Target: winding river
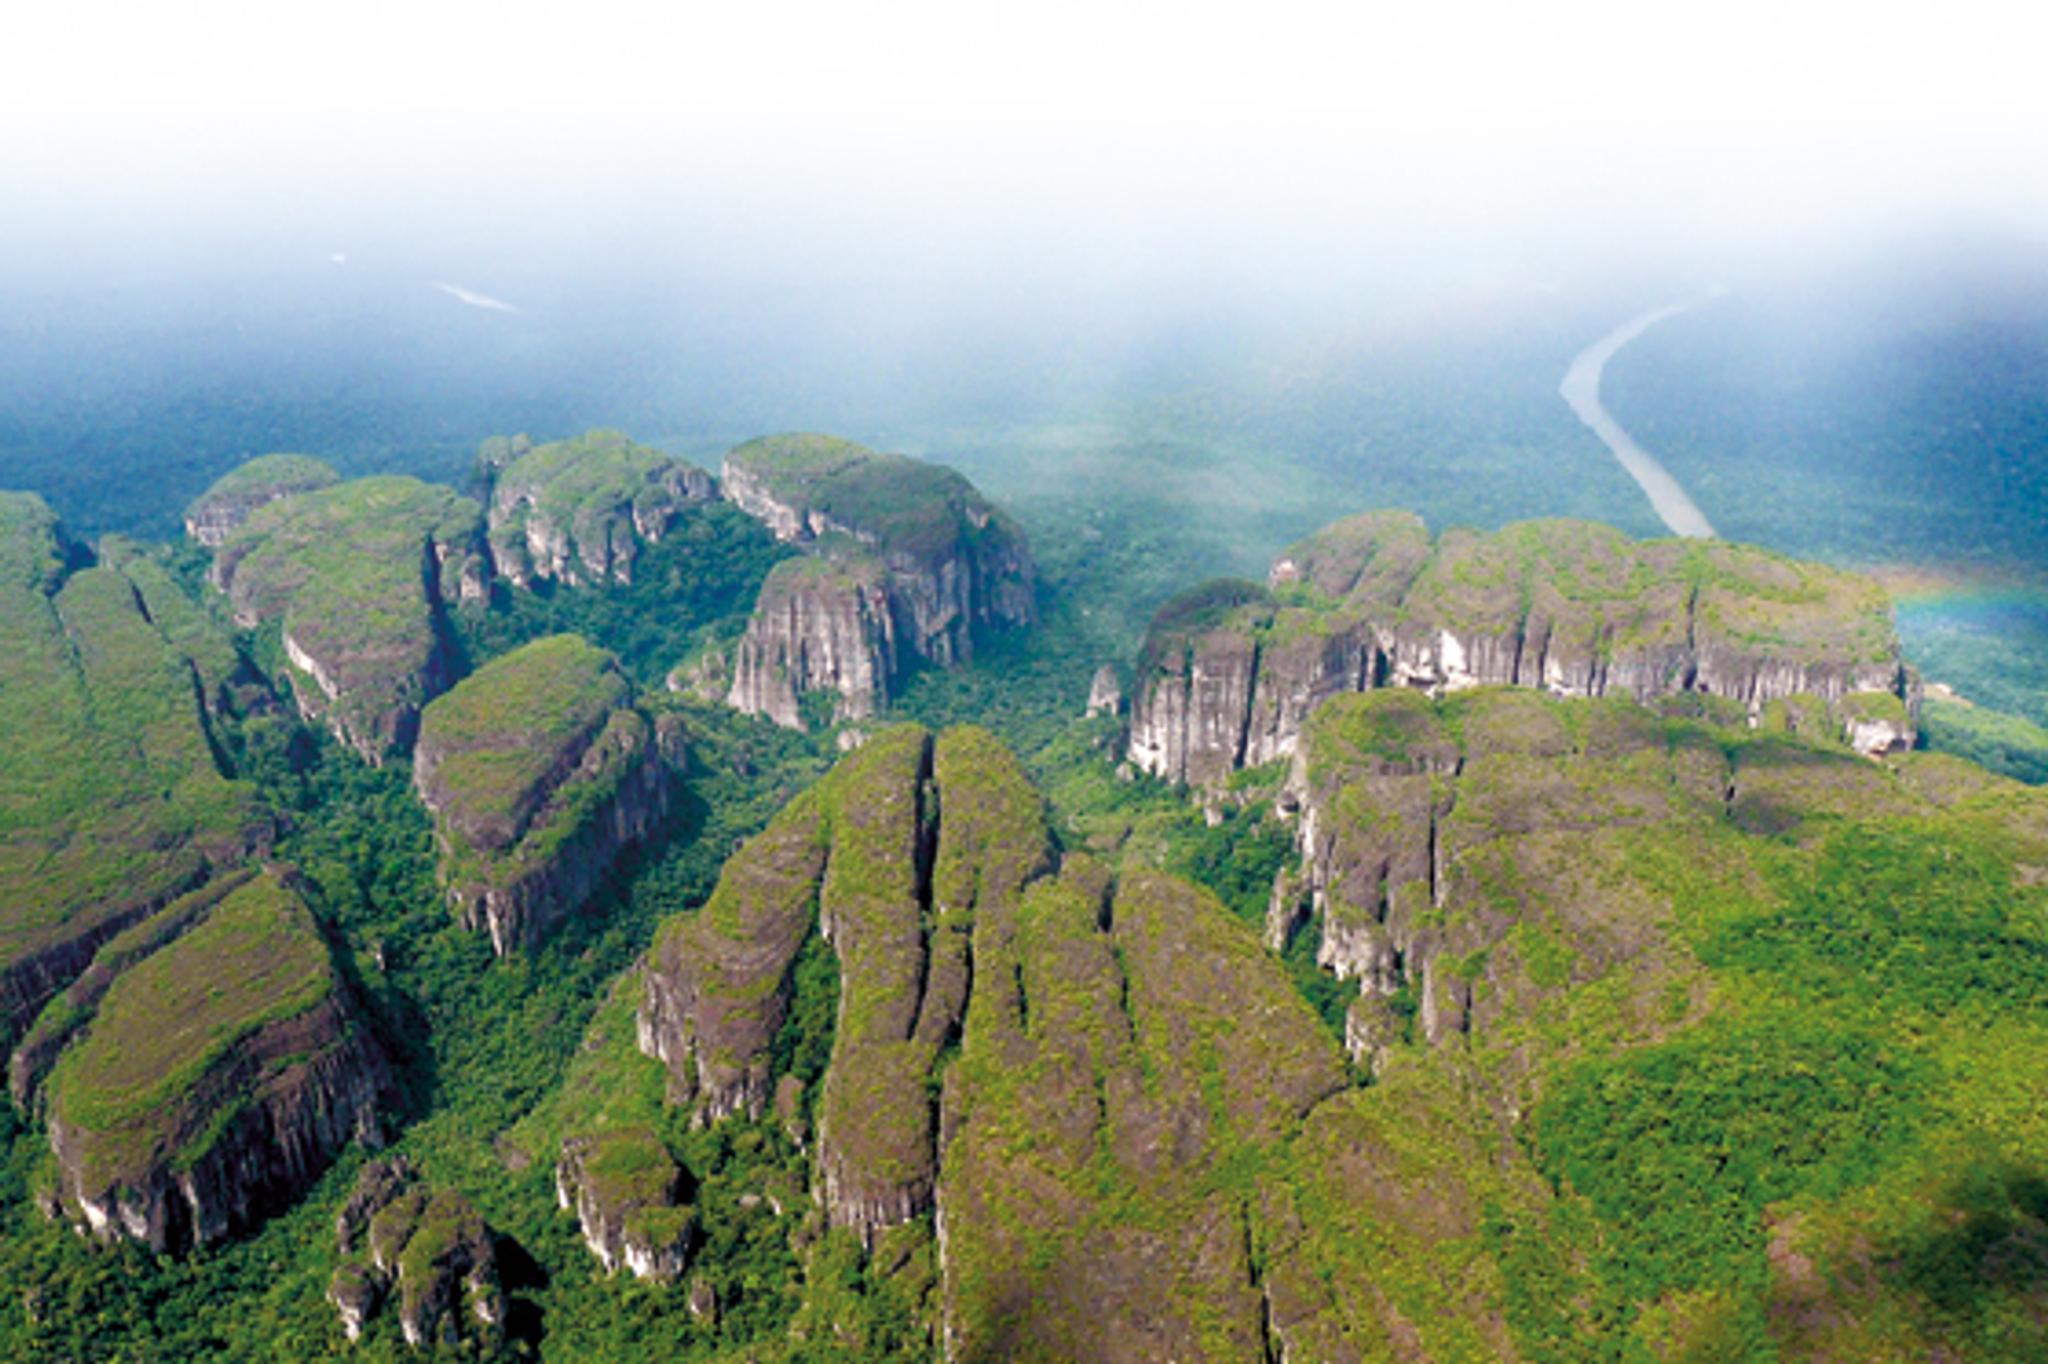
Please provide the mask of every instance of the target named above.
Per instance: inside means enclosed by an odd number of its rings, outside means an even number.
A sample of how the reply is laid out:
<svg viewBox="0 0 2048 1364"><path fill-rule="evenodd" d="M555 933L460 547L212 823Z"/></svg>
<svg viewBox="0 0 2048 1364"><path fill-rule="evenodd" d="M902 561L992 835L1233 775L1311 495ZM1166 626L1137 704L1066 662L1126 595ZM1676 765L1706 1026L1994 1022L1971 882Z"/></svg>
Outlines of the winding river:
<svg viewBox="0 0 2048 1364"><path fill-rule="evenodd" d="M1644 492L1658 515L1675 535L1710 539L1717 534L1703 513L1661 463L1639 446L1600 403L1599 388L1605 364L1616 352L1655 325L1721 295L1725 290L1716 288L1694 297L1653 309L1627 321L1582 351L1572 362L1560 386L1561 395L1584 424L1593 430Z"/></svg>

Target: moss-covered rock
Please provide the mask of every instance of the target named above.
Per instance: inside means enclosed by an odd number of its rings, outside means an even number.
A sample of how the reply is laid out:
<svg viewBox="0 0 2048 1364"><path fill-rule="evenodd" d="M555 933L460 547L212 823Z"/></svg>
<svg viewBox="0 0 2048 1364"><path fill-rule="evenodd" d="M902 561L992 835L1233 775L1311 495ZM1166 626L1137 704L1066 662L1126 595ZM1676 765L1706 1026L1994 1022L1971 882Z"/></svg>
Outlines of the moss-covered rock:
<svg viewBox="0 0 2048 1364"><path fill-rule="evenodd" d="M47 1081L51 1139L60 1163L64 1204L96 1235L140 1240L159 1250L180 1250L245 1230L308 1185L347 1143L380 1135L379 1105L390 1083L387 1065L307 908L284 874L267 870L160 933L145 925L108 945L102 960L118 973L97 997L52 1006L90 1011Z"/></svg>
<svg viewBox="0 0 2048 1364"><path fill-rule="evenodd" d="M632 443L622 432L598 428L573 439L534 446L525 437L491 439L479 451L479 466L492 485L489 497L489 541L498 573L523 588L547 579L571 586L608 583L630 584L643 545L658 542L688 506L712 500L717 494L711 475L690 463Z"/></svg>
<svg viewBox="0 0 2048 1364"><path fill-rule="evenodd" d="M315 457L299 454L269 454L252 459L221 477L186 509L185 531L197 544L216 549L240 528L256 509L283 498L332 486L340 480L330 465Z"/></svg>
<svg viewBox="0 0 2048 1364"><path fill-rule="evenodd" d="M689 1176L649 1126L629 1125L565 1139L555 1181L559 1207L576 1215L586 1245L610 1274L623 1267L639 1279L672 1282L686 1270L697 1232Z"/></svg>
<svg viewBox="0 0 2048 1364"><path fill-rule="evenodd" d="M233 649L152 561L123 548L92 568L39 498L0 493L0 734L0 967L0 1038L10 1038L31 1021L44 1002L86 968L99 944L270 844L275 824L250 787L224 772L208 706L242 677Z"/></svg>
<svg viewBox="0 0 2048 1364"><path fill-rule="evenodd" d="M573 635L536 640L488 664L425 708L416 752L414 785L436 818L441 878L468 927L487 930L500 954L536 943L551 925L586 902L619 855L657 825L668 808L672 757L679 756L680 736L634 707L630 685L611 655Z"/></svg>
<svg viewBox="0 0 2048 1364"><path fill-rule="evenodd" d="M483 598L491 574L480 506L452 491L405 476L357 480L260 506L218 549L211 578L227 595L240 625L279 620L293 688L303 713L326 724L373 763L412 744L421 707L453 681L443 603Z"/></svg>
<svg viewBox="0 0 2048 1364"><path fill-rule="evenodd" d="M1419 520L1407 513L1375 513L1341 521L1280 555L1269 574L1270 596L1228 580L1199 587L1169 602L1152 625L1135 673L1129 755L1136 766L1171 780L1213 786L1239 769L1290 756L1310 712L1334 695L1400 685L1438 694L1486 685L1519 685L1561 696L1627 696L1640 701L1693 692L1735 701L1754 719L1771 701L1799 694L1820 697L1843 741L1868 754L1912 745L1912 684L1901 664L1886 599L1876 583L1855 574L1722 542L1633 541L1609 527L1574 521L1521 522L1489 535L1453 528L1431 543ZM1894 697L1902 713L1873 717L1863 696Z"/></svg>
<svg viewBox="0 0 2048 1364"><path fill-rule="evenodd" d="M1026 625L1035 618L1033 564L1020 529L955 471L925 461L879 453L837 437L789 434L751 441L726 455L721 480L724 494L783 538L811 550L815 561L777 566L735 657L732 705L800 726L795 697L813 689L838 692L841 718L865 717L886 700L900 670L916 660L947 666L969 659L978 632Z"/></svg>
<svg viewBox="0 0 2048 1364"><path fill-rule="evenodd" d="M422 1183L402 1157L367 1164L337 1226L344 1258L331 1279L328 1295L350 1340L359 1338L369 1320L395 1295L401 1332L408 1346L430 1349L462 1348L487 1357L496 1353L505 1340L505 1305L494 1234L470 1201L459 1192Z"/></svg>

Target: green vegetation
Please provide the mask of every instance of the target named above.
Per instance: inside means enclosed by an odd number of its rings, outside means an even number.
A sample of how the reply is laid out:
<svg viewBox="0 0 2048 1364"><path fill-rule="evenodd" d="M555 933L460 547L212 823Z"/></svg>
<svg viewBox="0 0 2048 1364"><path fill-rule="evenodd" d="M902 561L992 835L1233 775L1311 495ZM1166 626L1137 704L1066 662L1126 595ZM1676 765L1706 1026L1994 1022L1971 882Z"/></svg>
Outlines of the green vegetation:
<svg viewBox="0 0 2048 1364"><path fill-rule="evenodd" d="M326 946L299 898L271 875L248 881L209 909L198 926L121 973L87 1025L83 1040L67 1050L49 1080L54 1118L76 1142L78 1186L91 1193L141 1178L161 1160L187 1166L205 1154L205 1141L220 1134L211 1113L192 1113L192 1101L230 1109L244 1100L243 1093L213 1094L206 1077L239 1061L243 1045L268 1026L307 1014L330 999L338 985Z"/></svg>
<svg viewBox="0 0 2048 1364"><path fill-rule="evenodd" d="M964 539L976 539L994 529L1008 534L1008 518L989 504L961 474L946 466L899 455L879 453L834 436L802 434L759 438L735 448L727 456L727 467L757 482L768 495L806 520L813 511L891 552L920 556L948 550Z"/></svg>
<svg viewBox="0 0 2048 1364"><path fill-rule="evenodd" d="M725 644L737 637L771 567L794 551L776 543L767 530L739 509L723 503L693 508L677 520L658 543L642 547L634 564L632 584L598 591L564 590L547 580L537 581L532 590L500 584L490 602L465 603L450 614L462 656L477 664L538 638L572 632L613 653L630 676L643 687L659 687L669 670L708 648Z"/></svg>
<svg viewBox="0 0 2048 1364"><path fill-rule="evenodd" d="M2028 719L1961 702L1930 699L1923 703L1920 722L1930 748L1956 755L1998 773L2035 785L2048 784L2048 729Z"/></svg>
<svg viewBox="0 0 2048 1364"><path fill-rule="evenodd" d="M687 502L708 499L713 490L708 474L682 461L633 443L621 432L600 428L569 440L533 446L524 439L492 438L479 451L479 473L490 488L490 542L499 570L517 584L529 585L536 580L559 579L567 583L632 582L645 542L659 541Z"/></svg>

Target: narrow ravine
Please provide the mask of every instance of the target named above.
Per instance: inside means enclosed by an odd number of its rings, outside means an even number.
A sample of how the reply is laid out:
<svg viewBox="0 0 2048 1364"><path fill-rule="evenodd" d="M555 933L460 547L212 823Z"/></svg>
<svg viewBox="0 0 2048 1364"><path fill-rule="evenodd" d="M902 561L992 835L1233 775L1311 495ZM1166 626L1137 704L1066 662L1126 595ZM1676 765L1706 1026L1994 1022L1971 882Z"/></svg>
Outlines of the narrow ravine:
<svg viewBox="0 0 2048 1364"><path fill-rule="evenodd" d="M1726 291L1718 286L1692 298L1653 309L1622 324L1574 357L1561 384L1560 393L1583 423L1593 430L1644 492L1660 518L1673 533L1684 537L1711 538L1718 534L1696 504L1657 459L1639 446L1600 403L1599 389L1604 366L1616 352L1655 325L1720 296Z"/></svg>

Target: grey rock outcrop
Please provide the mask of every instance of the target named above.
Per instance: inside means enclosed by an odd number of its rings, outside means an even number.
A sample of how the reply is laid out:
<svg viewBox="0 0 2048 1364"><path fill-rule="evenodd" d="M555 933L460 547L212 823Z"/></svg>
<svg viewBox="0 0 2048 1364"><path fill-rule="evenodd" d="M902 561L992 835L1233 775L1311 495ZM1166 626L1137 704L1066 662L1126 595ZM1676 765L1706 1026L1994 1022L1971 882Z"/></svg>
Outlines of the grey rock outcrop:
<svg viewBox="0 0 2048 1364"><path fill-rule="evenodd" d="M735 652L729 702L743 711L768 715L788 727L802 724L796 698L810 691L833 691L839 718L864 718L886 701L903 669L918 661L948 667L971 658L978 634L1030 624L1035 617L1034 568L1021 531L956 472L924 461L883 454L828 436L782 436L754 441L727 454L720 480L724 495L809 556L777 566L765 586L746 636Z"/></svg>
<svg viewBox="0 0 2048 1364"><path fill-rule="evenodd" d="M691 1180L651 1129L636 1126L569 1138L564 1142L555 1180L559 1207L576 1214L586 1246L610 1274L623 1268L642 1280L674 1282L688 1267L696 1233L696 1216L688 1201Z"/></svg>
<svg viewBox="0 0 2048 1364"><path fill-rule="evenodd" d="M1639 701L1691 692L1738 701L1755 717L1772 701L1809 694L1837 708L1862 695L1912 700L1883 591L1860 576L1734 544L1631 540L1608 528L1581 522L1526 522L1489 535L1453 529L1431 543L1419 519L1404 513L1378 513L1337 523L1276 559L1264 591L1249 583L1214 582L1176 598L1156 618L1135 676L1128 756L1136 766L1169 780L1213 785L1235 770L1289 757L1311 712L1335 694L1404 686L1437 695L1491 684L1535 688L1556 696L1626 696ZM1910 712L1886 715L1888 729L1842 723L1843 734L1863 752L1911 742Z"/></svg>
<svg viewBox="0 0 2048 1364"><path fill-rule="evenodd" d="M479 453L479 469L489 484L489 536L497 571L507 580L523 588L548 579L569 586L607 583L630 584L643 546L659 542L687 507L715 500L718 491L710 473L687 462L635 444L615 430L593 430L575 439L534 446L524 436L487 440Z"/></svg>
<svg viewBox="0 0 2048 1364"><path fill-rule="evenodd" d="M417 1350L464 1346L487 1355L503 1344L506 1310L494 1234L468 1199L453 1190L431 1188L401 1159L374 1162L365 1168L336 1225L344 1260L331 1280L328 1295L350 1340L359 1339L368 1322L395 1296L400 1329L407 1344Z"/></svg>

